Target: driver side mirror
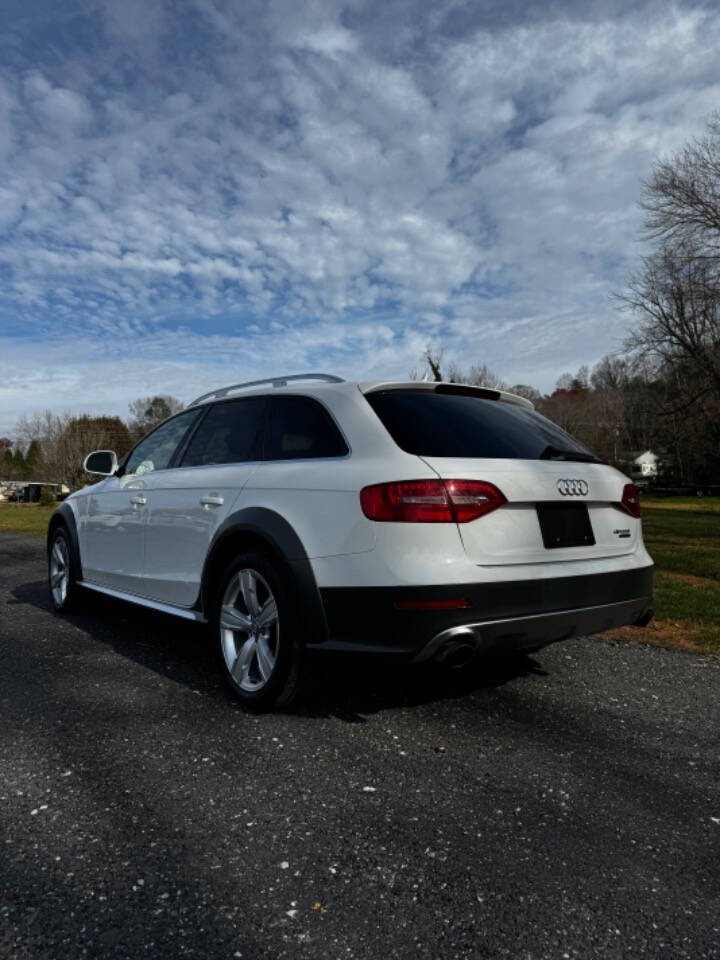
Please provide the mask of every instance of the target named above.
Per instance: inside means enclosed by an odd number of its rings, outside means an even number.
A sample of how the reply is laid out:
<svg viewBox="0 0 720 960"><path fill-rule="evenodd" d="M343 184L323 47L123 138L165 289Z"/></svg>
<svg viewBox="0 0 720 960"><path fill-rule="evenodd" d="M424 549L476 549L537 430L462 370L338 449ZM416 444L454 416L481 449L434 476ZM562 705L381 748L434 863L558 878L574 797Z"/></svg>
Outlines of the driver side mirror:
<svg viewBox="0 0 720 960"><path fill-rule="evenodd" d="M115 452L108 450L99 450L91 453L86 457L83 463L83 469L88 473L104 476L110 476L114 474L118 467L118 460Z"/></svg>

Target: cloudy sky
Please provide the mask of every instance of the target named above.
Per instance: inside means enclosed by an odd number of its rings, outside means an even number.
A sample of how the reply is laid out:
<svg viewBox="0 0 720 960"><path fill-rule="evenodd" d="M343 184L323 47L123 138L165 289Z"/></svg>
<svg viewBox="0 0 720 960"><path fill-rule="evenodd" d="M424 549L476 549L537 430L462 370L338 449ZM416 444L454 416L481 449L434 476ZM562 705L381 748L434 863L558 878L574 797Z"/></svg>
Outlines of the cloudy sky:
<svg viewBox="0 0 720 960"><path fill-rule="evenodd" d="M702 133L706 117L720 105L720 10L717 5L427 0L181 0L4 0L0 40L0 434L10 432L19 413L46 408L126 413L129 400L155 391L171 392L186 401L211 386L264 375L316 369L363 377L406 376L427 343L444 346L448 359L487 363L507 380L549 388L560 373L620 348L628 321L607 299L642 253L637 197L654 159Z"/></svg>

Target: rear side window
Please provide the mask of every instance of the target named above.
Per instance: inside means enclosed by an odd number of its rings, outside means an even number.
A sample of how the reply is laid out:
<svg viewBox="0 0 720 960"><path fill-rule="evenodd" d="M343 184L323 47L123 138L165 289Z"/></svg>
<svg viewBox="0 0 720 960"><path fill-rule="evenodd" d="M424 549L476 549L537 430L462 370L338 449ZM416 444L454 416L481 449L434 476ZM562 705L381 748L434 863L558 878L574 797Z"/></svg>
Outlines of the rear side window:
<svg viewBox="0 0 720 960"><path fill-rule="evenodd" d="M338 429L325 409L320 403L309 397L293 396L269 397L265 437L264 460L279 460L338 457L348 454L348 447Z"/></svg>
<svg viewBox="0 0 720 960"><path fill-rule="evenodd" d="M408 453L431 457L534 459L573 459L560 454L576 454L582 460L597 459L588 449L561 428L530 408L509 403L467 395L443 394L422 390L390 390L368 393L366 398L398 446Z"/></svg>
<svg viewBox="0 0 720 960"><path fill-rule="evenodd" d="M260 459L260 452L264 401L262 397L224 401L213 406L199 425L188 446L182 461L182 467L241 462Z"/></svg>

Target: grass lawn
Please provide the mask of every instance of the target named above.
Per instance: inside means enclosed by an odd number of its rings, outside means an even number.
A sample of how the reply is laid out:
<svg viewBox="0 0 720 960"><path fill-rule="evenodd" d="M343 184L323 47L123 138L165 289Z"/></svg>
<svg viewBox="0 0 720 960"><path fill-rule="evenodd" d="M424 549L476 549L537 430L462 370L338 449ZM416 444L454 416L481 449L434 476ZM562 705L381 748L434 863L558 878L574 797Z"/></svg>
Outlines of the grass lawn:
<svg viewBox="0 0 720 960"><path fill-rule="evenodd" d="M39 536L44 538L47 532L48 522L55 507L36 504L12 503L0 502L0 531L9 531Z"/></svg>
<svg viewBox="0 0 720 960"><path fill-rule="evenodd" d="M644 539L656 566L654 604L655 618L645 629L627 628L613 632L613 636L682 647L708 653L720 654L720 498L702 498L689 497L661 499L642 498Z"/></svg>
<svg viewBox="0 0 720 960"><path fill-rule="evenodd" d="M656 565L654 609L656 618L645 628L625 628L612 632L614 637L678 646L692 650L720 654L720 498L679 498L657 499L644 498L642 502L645 541ZM53 508L32 504L16 504L0 503L0 529L44 537Z"/></svg>

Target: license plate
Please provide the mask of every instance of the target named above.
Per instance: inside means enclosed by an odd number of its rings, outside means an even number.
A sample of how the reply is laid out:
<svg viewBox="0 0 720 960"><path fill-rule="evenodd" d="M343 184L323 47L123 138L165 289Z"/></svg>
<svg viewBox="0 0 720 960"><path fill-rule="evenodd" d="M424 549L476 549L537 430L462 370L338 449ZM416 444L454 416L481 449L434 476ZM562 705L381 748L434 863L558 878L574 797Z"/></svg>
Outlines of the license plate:
<svg viewBox="0 0 720 960"><path fill-rule="evenodd" d="M546 503L537 505L537 513L541 532L545 548L550 549L584 546L591 546L595 544L595 540L589 515L587 505L582 503Z"/></svg>

